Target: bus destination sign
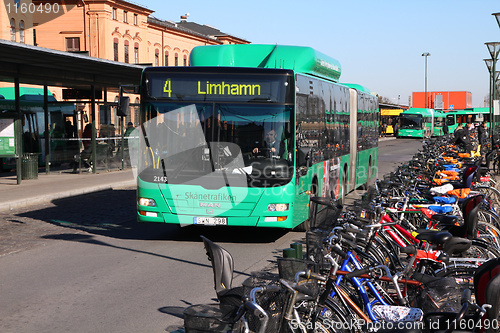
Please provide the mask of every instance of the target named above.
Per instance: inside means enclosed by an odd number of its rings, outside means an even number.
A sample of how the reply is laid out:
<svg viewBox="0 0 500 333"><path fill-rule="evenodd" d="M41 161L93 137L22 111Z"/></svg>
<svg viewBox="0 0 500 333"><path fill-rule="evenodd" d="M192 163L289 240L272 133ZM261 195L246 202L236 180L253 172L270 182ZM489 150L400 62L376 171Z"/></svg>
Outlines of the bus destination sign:
<svg viewBox="0 0 500 333"><path fill-rule="evenodd" d="M199 75L172 73L159 75L151 73L149 77L149 95L154 98L162 98L180 101L215 101L264 102L284 103L287 92L290 85L286 76L265 76L225 75L209 74Z"/></svg>

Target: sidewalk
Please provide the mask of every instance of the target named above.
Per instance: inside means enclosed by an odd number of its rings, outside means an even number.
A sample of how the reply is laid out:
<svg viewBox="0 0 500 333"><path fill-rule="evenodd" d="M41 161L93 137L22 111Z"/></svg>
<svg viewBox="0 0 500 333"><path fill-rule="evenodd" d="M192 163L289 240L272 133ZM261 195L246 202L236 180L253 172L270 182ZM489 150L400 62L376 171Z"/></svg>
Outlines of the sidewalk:
<svg viewBox="0 0 500 333"><path fill-rule="evenodd" d="M379 141L383 141L396 140L396 137L392 136L386 136L388 137L383 137L378 139Z"/></svg>
<svg viewBox="0 0 500 333"><path fill-rule="evenodd" d="M0 173L0 211L26 207L33 205L49 202L56 199L80 195L82 194L126 186L134 186L136 183L131 168L123 171L104 172L97 174L59 174L53 173L48 175L44 173L39 173L37 180L23 180L20 185L17 185L17 179L15 175L2 176Z"/></svg>

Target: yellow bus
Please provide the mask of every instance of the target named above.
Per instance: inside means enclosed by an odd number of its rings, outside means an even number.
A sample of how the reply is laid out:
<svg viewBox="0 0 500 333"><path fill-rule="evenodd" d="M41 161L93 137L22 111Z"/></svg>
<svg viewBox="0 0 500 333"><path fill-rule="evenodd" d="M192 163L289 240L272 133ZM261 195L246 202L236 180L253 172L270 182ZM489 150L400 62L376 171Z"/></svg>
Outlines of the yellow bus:
<svg viewBox="0 0 500 333"><path fill-rule="evenodd" d="M387 125L386 132L386 134L393 134L394 132L393 125L396 123L400 113L404 111L403 109L386 109L380 108L380 120L382 123Z"/></svg>

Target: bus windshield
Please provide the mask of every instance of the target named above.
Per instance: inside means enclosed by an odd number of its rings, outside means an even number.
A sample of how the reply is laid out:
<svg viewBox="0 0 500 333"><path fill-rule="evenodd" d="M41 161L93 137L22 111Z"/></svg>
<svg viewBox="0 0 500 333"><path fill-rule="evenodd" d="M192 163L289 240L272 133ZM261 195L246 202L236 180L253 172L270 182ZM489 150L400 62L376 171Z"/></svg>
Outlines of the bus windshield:
<svg viewBox="0 0 500 333"><path fill-rule="evenodd" d="M400 129L421 129L422 127L422 116L417 114L413 115L406 114L402 114L400 118Z"/></svg>
<svg viewBox="0 0 500 333"><path fill-rule="evenodd" d="M264 187L274 184L284 184L290 181L293 175L293 137L291 129L292 106L273 104L267 104L200 102L178 102L157 101L144 104L145 123L140 129L141 151L146 151L145 156L139 156L139 177L148 182L175 184L196 184L206 187L215 185L214 177L222 180L222 185Z"/></svg>

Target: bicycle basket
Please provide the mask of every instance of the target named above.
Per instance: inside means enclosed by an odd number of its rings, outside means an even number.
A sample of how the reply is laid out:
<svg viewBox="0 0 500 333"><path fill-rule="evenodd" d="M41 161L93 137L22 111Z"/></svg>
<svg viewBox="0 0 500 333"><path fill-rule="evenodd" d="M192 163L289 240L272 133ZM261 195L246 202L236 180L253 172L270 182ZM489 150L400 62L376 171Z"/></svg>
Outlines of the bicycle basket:
<svg viewBox="0 0 500 333"><path fill-rule="evenodd" d="M292 258L278 258L278 263L279 277L289 281L295 281L295 273L302 271L311 271L315 272L317 265L311 261L303 260ZM309 290L309 294L313 297L317 297L319 293L319 285L317 280L310 279L312 280L301 279L298 283Z"/></svg>
<svg viewBox="0 0 500 333"><path fill-rule="evenodd" d="M264 293L260 293L256 295L256 301L268 315L269 321L265 332L270 333L279 332L281 323L283 311L287 298L287 292L266 292ZM246 279L243 283L244 291L245 295L249 296L250 292L253 288L279 284L279 278L274 274L257 272L259 273L252 273L252 276ZM249 313L247 312L245 316L248 322L249 327L251 332L256 332L259 330L261 323L258 317L253 313Z"/></svg>
<svg viewBox="0 0 500 333"><path fill-rule="evenodd" d="M461 308L461 297L463 290L454 277L444 277L433 281L425 283L425 287L416 298L417 306L422 309L424 313L431 312L459 312Z"/></svg>
<svg viewBox="0 0 500 333"><path fill-rule="evenodd" d="M308 217L312 228L325 230L330 229L337 224L337 221L342 211L343 206L339 204L336 200L328 197L312 197L310 200L310 214L316 214Z"/></svg>
<svg viewBox="0 0 500 333"><path fill-rule="evenodd" d="M296 273L302 271L306 271L310 270L316 273L316 266L314 262L309 261L301 259L291 258L277 258L279 277L289 281L294 281Z"/></svg>
<svg viewBox="0 0 500 333"><path fill-rule="evenodd" d="M223 314L219 308L219 304L212 304L208 305L203 304L199 305L194 305L190 306L183 311L184 317L184 323L185 333L202 333L206 332L215 333L223 333L231 331L231 324L228 322L223 320Z"/></svg>
<svg viewBox="0 0 500 333"><path fill-rule="evenodd" d="M330 263L325 260L323 252L323 240L329 236L329 231L316 229L314 230L306 231L306 259L314 263L313 271L319 273L327 271L330 269ZM293 280L292 276L289 280ZM289 278L283 277L287 280Z"/></svg>

